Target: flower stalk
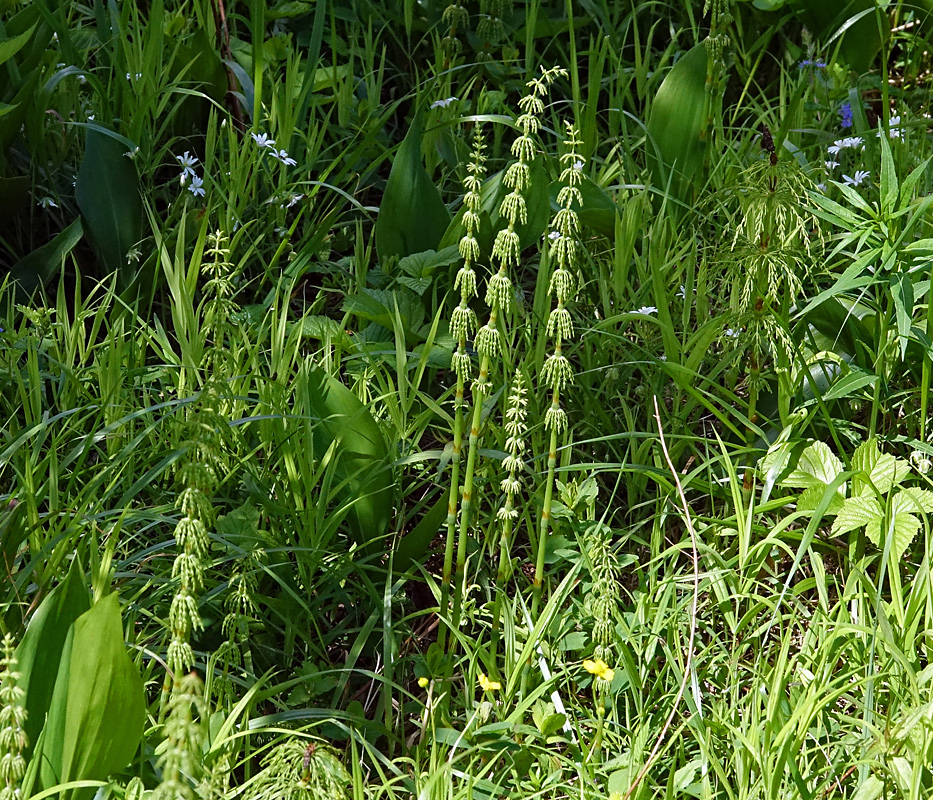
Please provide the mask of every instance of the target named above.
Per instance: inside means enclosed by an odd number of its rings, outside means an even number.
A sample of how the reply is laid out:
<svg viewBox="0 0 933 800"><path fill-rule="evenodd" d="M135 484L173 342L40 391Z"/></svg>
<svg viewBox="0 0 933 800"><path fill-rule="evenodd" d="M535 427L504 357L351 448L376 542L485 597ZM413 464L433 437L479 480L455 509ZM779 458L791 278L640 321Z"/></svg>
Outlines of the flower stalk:
<svg viewBox="0 0 933 800"><path fill-rule="evenodd" d="M560 207L553 220L548 255L556 267L551 276L548 293L555 296L556 304L549 316L546 333L552 342L552 351L544 363L541 374L541 383L551 391L551 403L545 415L544 425L549 434L549 443L544 502L540 518L536 562L533 582L532 617L536 618L542 591L546 542L550 526L557 455L558 437L567 430L567 416L560 404L560 393L573 379L573 370L563 351L563 342L573 336L573 324L567 305L574 296L574 270L579 246L579 219L572 206L582 206L582 196L579 188L583 180L583 162L579 150L582 144L575 127L567 123L566 151L559 160L565 165L559 177L563 185L558 194L557 202Z"/></svg>

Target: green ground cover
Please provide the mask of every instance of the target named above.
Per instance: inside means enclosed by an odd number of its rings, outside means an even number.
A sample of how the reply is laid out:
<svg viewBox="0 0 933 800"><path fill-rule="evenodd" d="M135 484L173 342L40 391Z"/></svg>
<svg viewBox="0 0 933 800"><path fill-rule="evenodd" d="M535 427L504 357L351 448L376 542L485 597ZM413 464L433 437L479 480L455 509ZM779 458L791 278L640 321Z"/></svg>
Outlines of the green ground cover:
<svg viewBox="0 0 933 800"><path fill-rule="evenodd" d="M0 580L0 798L354 798L516 798L917 799L933 796L933 583L930 575L933 439L930 267L933 251L928 2L497 0L275 0L97 0L88 4L6 0L0 19Z"/></svg>

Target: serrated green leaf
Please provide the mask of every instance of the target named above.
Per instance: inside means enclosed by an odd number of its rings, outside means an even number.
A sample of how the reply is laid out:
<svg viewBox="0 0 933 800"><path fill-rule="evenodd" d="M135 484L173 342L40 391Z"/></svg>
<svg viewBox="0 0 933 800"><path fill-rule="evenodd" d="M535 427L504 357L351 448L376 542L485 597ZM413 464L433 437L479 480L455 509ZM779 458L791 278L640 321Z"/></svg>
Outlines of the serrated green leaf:
<svg viewBox="0 0 933 800"><path fill-rule="evenodd" d="M883 510L879 502L875 497L861 496L847 498L843 503L832 526L832 535L839 535L881 520L883 516Z"/></svg>
<svg viewBox="0 0 933 800"><path fill-rule="evenodd" d="M876 492L882 495L889 493L895 484L900 483L909 471L909 465L889 454L882 454L878 447L877 440L869 439L858 446L853 454L852 467L855 474L852 481L853 495L863 495Z"/></svg>
<svg viewBox="0 0 933 800"><path fill-rule="evenodd" d="M890 549L890 557L896 562L900 560L904 553L911 544L921 526L919 518L910 513L898 513L894 515L893 538ZM880 548L884 546L880 542L876 542Z"/></svg>
<svg viewBox="0 0 933 800"><path fill-rule="evenodd" d="M425 313L423 305L415 294L408 289L388 290L364 288L358 294L345 297L343 310L380 325L392 331L395 327L397 309L406 338L411 339L424 322Z"/></svg>
<svg viewBox="0 0 933 800"><path fill-rule="evenodd" d="M415 278L406 275L398 277L398 282L414 292L419 296L423 296L425 292L429 289L432 283L432 278L428 277L422 278Z"/></svg>
<svg viewBox="0 0 933 800"><path fill-rule="evenodd" d="M781 483L786 486L805 489L817 486L828 486L843 470L843 465L824 442L815 442L804 450L795 468Z"/></svg>
<svg viewBox="0 0 933 800"><path fill-rule="evenodd" d="M911 487L902 490L895 495L892 505L895 512L918 513L933 513L933 491L922 489L915 487Z"/></svg>
<svg viewBox="0 0 933 800"><path fill-rule="evenodd" d="M817 485L805 489L798 498L796 504L796 510L804 513L811 514L815 512L821 502L827 488L822 485ZM838 514L842 507L845 499L842 493L837 490L833 495L828 505L825 514L832 515Z"/></svg>

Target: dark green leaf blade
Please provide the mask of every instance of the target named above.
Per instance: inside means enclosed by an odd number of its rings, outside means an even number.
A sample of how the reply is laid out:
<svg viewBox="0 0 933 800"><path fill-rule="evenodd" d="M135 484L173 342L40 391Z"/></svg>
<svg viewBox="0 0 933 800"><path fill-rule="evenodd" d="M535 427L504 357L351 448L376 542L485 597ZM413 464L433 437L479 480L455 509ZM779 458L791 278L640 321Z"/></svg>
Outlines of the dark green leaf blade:
<svg viewBox="0 0 933 800"><path fill-rule="evenodd" d="M88 128L85 154L76 181L75 196L85 224L85 229L90 233L107 273L118 273L122 288L126 287L134 276L128 273L127 254L142 237L142 202L139 191L139 181L134 162L125 156L125 144L92 128Z"/></svg>

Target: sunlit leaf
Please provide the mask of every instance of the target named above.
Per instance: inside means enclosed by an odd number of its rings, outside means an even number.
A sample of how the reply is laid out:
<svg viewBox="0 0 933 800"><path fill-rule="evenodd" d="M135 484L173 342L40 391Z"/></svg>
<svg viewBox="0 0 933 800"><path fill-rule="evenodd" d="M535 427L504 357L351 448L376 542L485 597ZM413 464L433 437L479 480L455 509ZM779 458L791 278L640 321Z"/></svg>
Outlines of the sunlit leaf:
<svg viewBox="0 0 933 800"><path fill-rule="evenodd" d="M851 497L845 500L832 525L832 535L838 535L848 532L881 520L883 515L883 510L878 500L873 497L859 496L861 497Z"/></svg>
<svg viewBox="0 0 933 800"><path fill-rule="evenodd" d="M785 486L800 488L807 488L817 486L828 486L843 470L843 465L824 442L815 442L804 450L795 468L782 482Z"/></svg>

